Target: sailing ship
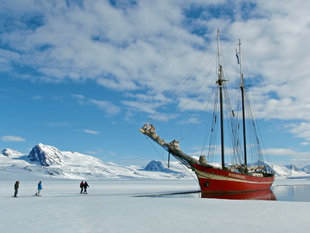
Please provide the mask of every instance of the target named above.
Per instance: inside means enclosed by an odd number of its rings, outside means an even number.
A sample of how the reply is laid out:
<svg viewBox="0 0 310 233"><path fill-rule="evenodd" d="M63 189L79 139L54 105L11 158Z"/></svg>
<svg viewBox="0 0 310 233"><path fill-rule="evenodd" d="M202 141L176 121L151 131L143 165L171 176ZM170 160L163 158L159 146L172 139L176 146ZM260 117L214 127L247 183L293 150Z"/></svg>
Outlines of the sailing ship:
<svg viewBox="0 0 310 233"><path fill-rule="evenodd" d="M241 43L239 39L239 50L235 50L238 61L240 74L241 108L240 112L241 118L236 120L234 111L230 109L230 116L228 117L224 110L225 105L224 98L226 94L227 88L225 84L227 80L224 79L223 69L220 58L220 34L218 29L217 36L217 70L216 93L219 104L218 113L220 120L217 120L217 115L213 114L212 125L218 124L220 128L220 151L218 154L221 159L221 166L217 166L213 163L207 161L205 155L202 155L198 158L187 154L182 151L177 140L167 143L165 140L158 136L153 125L148 122L140 129L141 133L147 136L165 149L168 153L172 155L186 166L194 171L198 179L202 194L219 193L230 193L254 191L265 190L269 190L274 181L274 172L272 168L262 161L262 153L260 148L259 141L256 133L256 140L258 149L259 159L253 164L248 164L247 131L246 124L247 118L245 105L251 103L246 100L246 93L241 63ZM233 164L229 164L225 162L226 154L225 155L224 118L230 118L232 132L236 131L240 128L242 128L238 134L240 139L234 139L232 144L237 147L232 150L239 155L239 163ZM214 148L214 144L209 143L209 148L211 152ZM255 124L253 120L252 126L255 128ZM242 121L242 127L239 125ZM237 126L235 121L238 121ZM253 145L248 146L253 148Z"/></svg>

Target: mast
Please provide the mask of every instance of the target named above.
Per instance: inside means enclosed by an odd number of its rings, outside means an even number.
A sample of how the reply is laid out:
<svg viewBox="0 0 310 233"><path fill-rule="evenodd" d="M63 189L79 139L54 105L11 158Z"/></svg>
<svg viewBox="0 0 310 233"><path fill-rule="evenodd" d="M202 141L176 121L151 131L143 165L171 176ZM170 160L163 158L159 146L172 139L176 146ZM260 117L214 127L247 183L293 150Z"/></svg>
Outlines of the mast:
<svg viewBox="0 0 310 233"><path fill-rule="evenodd" d="M218 84L220 92L220 114L221 140L221 157L222 169L226 168L225 167L225 163L224 140L224 122L223 103L223 84L225 80L223 80L223 73L222 66L220 60L220 33L218 28L217 35L217 44L218 68L218 79L216 83Z"/></svg>
<svg viewBox="0 0 310 233"><path fill-rule="evenodd" d="M242 105L242 112L243 130L243 135L244 153L244 165L247 166L247 153L246 134L245 117L245 109L244 92L244 79L242 71L241 53L241 42L239 38L239 42L238 45L239 49L238 53L239 55L238 59L240 74L241 81L240 86L241 91Z"/></svg>

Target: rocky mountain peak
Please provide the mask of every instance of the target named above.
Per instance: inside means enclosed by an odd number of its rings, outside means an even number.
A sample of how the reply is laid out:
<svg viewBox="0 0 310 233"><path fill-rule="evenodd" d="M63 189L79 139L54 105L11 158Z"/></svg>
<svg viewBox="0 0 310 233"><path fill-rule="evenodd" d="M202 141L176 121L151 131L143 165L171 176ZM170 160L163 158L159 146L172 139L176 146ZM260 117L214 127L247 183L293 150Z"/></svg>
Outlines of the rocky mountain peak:
<svg viewBox="0 0 310 233"><path fill-rule="evenodd" d="M43 143L39 143L39 144L32 148L32 149L28 157L30 161L39 163L40 164L43 166L58 165L64 163L63 158L65 157L64 156L62 152L56 148L52 146L41 144Z"/></svg>
<svg viewBox="0 0 310 233"><path fill-rule="evenodd" d="M159 161L151 160L153 161L149 162L145 168L146 171L159 171L163 172L167 171L167 168L164 167L161 161Z"/></svg>

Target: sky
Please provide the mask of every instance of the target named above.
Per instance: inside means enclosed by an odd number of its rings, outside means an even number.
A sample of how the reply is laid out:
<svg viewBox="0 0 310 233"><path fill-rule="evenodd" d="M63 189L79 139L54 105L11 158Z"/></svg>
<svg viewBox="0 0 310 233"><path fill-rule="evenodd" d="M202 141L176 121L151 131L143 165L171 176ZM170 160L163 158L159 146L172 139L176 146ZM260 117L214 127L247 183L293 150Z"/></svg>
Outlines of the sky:
<svg viewBox="0 0 310 233"><path fill-rule="evenodd" d="M216 39L218 27L221 34L221 54L225 75L232 86L237 83L232 81L238 74L235 52L239 38L242 42L242 58L245 62L244 71L254 107L253 111L262 133L266 153L271 162L302 165L310 162L310 98L309 94L310 78L310 43L310 27L309 2L305 0L282 1L280 6L278 1L180 0L106 1L102 0L86 1L79 0L73 1L1 0L0 5L0 99L1 109L0 134L0 148L11 148L27 154L38 142L54 146L61 150L75 151L95 156L103 160L125 165L132 164L142 165L153 159L158 160L167 160L167 153L140 133L139 128L150 119L161 136L168 140L178 139L184 151L190 154L198 154L203 146L204 136L203 127L197 126L207 118L204 110L211 108L209 102L216 79Z"/></svg>

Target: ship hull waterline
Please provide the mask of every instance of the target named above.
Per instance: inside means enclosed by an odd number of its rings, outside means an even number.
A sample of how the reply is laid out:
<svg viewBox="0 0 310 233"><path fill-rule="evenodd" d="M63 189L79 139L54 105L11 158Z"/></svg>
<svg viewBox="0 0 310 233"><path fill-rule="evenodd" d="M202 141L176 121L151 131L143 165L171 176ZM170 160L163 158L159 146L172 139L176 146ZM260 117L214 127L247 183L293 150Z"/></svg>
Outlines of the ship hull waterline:
<svg viewBox="0 0 310 233"><path fill-rule="evenodd" d="M196 174L199 181L200 188L202 193L226 193L243 192L263 190L270 189L274 181L274 176L263 177L259 177L237 173L211 167L208 167L196 164L191 164L192 168Z"/></svg>

